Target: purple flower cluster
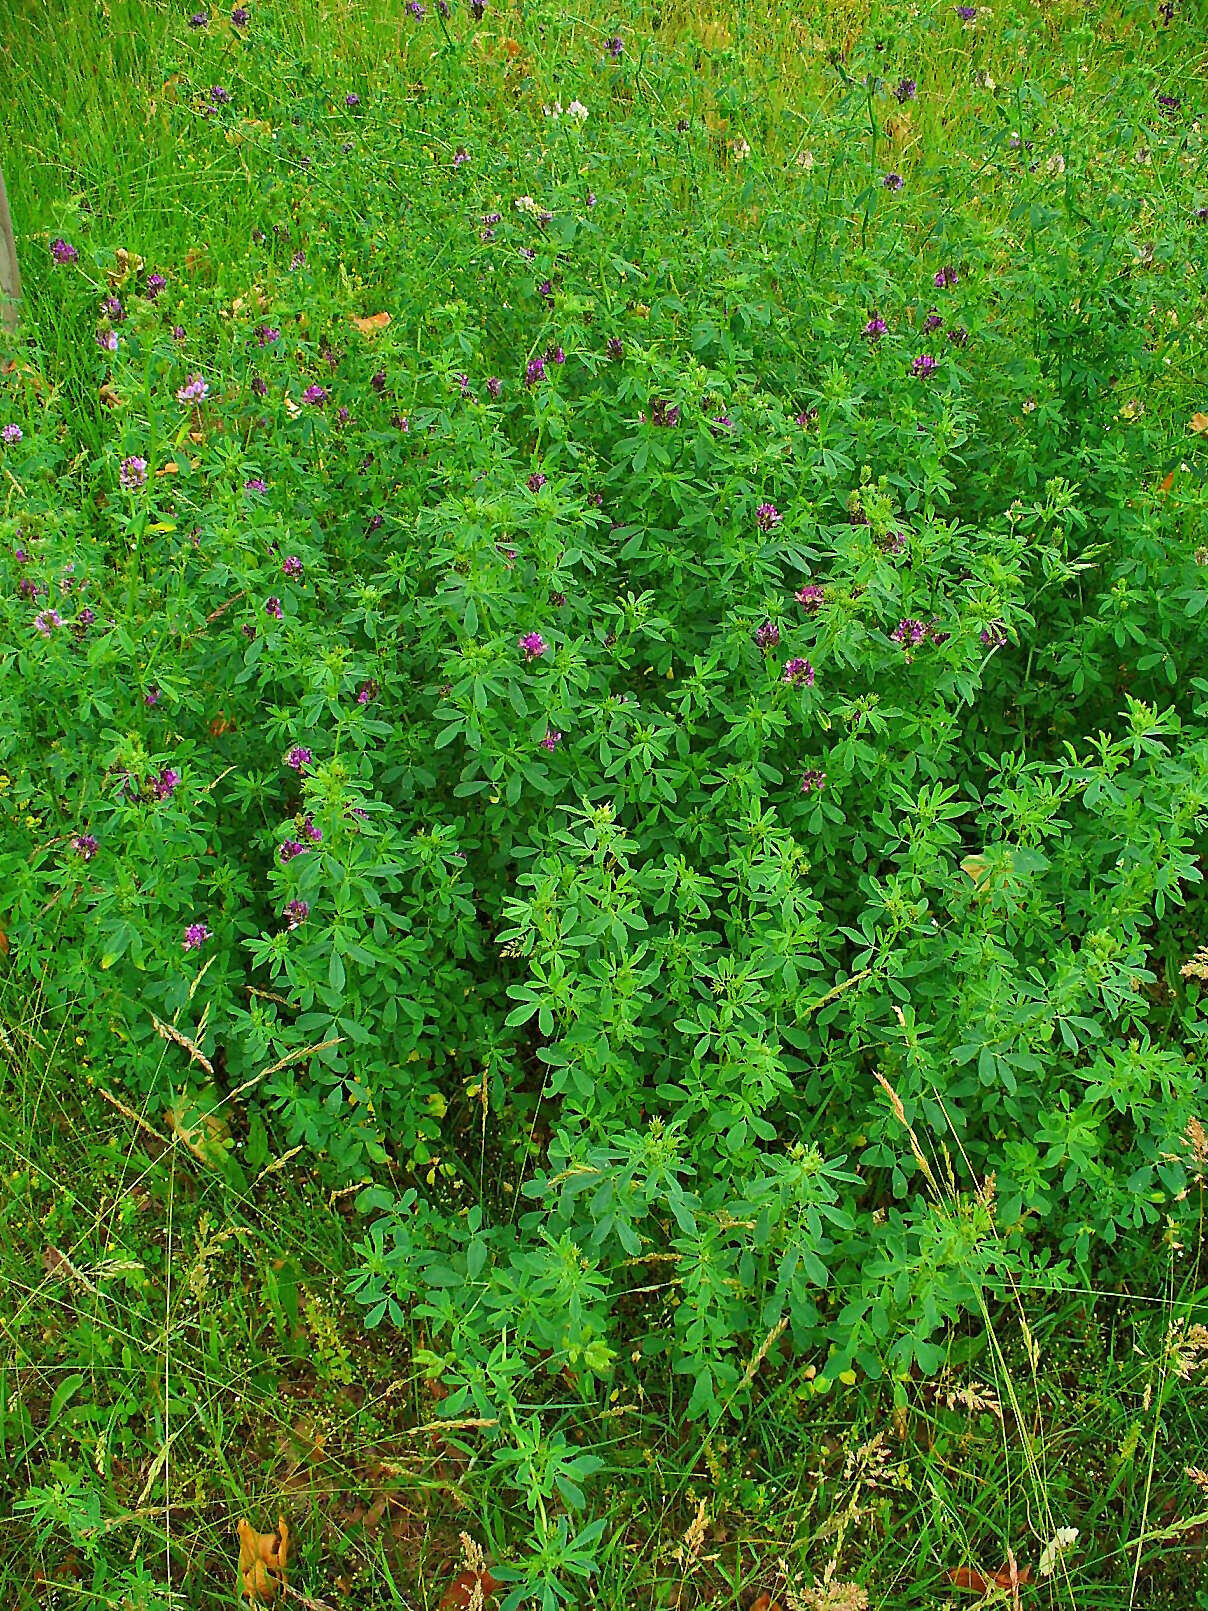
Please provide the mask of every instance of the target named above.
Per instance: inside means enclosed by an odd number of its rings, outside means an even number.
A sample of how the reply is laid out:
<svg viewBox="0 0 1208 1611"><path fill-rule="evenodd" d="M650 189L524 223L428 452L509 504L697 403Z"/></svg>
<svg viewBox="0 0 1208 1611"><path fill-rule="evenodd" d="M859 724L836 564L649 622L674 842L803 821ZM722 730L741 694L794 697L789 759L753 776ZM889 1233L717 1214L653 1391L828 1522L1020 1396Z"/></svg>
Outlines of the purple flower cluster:
<svg viewBox="0 0 1208 1611"><path fill-rule="evenodd" d="M201 402L207 397L209 390L208 382L199 374L189 374L184 385L179 388L176 395L179 403L186 404L197 404Z"/></svg>
<svg viewBox="0 0 1208 1611"><path fill-rule="evenodd" d="M486 390L492 399L498 399L501 394L502 388L502 382L499 377L491 376L486 381Z"/></svg>
<svg viewBox="0 0 1208 1611"><path fill-rule="evenodd" d="M794 657L787 662L783 674L782 681L793 686L813 687L815 679L815 671L808 659Z"/></svg>
<svg viewBox="0 0 1208 1611"><path fill-rule="evenodd" d="M926 377L931 375L937 367L937 360L931 354L920 354L913 359L911 365L911 374L917 377Z"/></svg>
<svg viewBox="0 0 1208 1611"><path fill-rule="evenodd" d="M247 7L241 5L236 7L232 10L230 19L233 26L237 28L244 27L247 25L250 19L250 13Z"/></svg>
<svg viewBox="0 0 1208 1611"><path fill-rule="evenodd" d="M96 854L98 849L98 841L92 834L75 834L71 841L71 848L85 861L91 860Z"/></svg>
<svg viewBox="0 0 1208 1611"><path fill-rule="evenodd" d="M274 595L269 597L265 604L265 613L278 620L283 619L283 608L280 598Z"/></svg>
<svg viewBox="0 0 1208 1611"><path fill-rule="evenodd" d="M674 427L678 425L680 418L680 408L678 404L672 404L664 400L656 399L651 401L651 418L654 425L664 427Z"/></svg>
<svg viewBox="0 0 1208 1611"><path fill-rule="evenodd" d="M819 769L807 769L803 774L801 784L801 793L808 794L822 789L826 780L826 772Z"/></svg>
<svg viewBox="0 0 1208 1611"><path fill-rule="evenodd" d="M132 455L122 460L119 469L119 482L122 489L130 491L137 490L145 485L147 480L147 461L140 456Z"/></svg>
<svg viewBox="0 0 1208 1611"><path fill-rule="evenodd" d="M0 437L6 445L15 445L23 439L22 427L11 421L0 430Z"/></svg>
<svg viewBox="0 0 1208 1611"><path fill-rule="evenodd" d="M556 748L562 739L562 734L559 730L548 729L544 737L540 742L542 747L549 753L553 753Z"/></svg>
<svg viewBox="0 0 1208 1611"><path fill-rule="evenodd" d="M917 93L917 84L915 80L908 78L902 78L892 92L899 103L903 104L914 99Z"/></svg>
<svg viewBox="0 0 1208 1611"><path fill-rule="evenodd" d="M820 584L806 584L796 591L795 597L797 601L808 614L816 614L821 608L825 600L825 590Z"/></svg>
<svg viewBox="0 0 1208 1611"><path fill-rule="evenodd" d="M779 627L769 619L765 619L757 628L754 634L754 642L765 654L780 643L780 634Z"/></svg>
<svg viewBox="0 0 1208 1611"><path fill-rule="evenodd" d="M308 919L310 909L308 902L296 898L289 901L283 909L283 915L287 922L288 930L294 930Z"/></svg>
<svg viewBox="0 0 1208 1611"><path fill-rule="evenodd" d="M540 633L534 631L521 636L518 642L527 663L544 656L548 647Z"/></svg>
<svg viewBox="0 0 1208 1611"><path fill-rule="evenodd" d="M329 393L324 387L316 383L312 383L302 393L303 402L312 406L318 406L322 404L328 399Z"/></svg>
<svg viewBox="0 0 1208 1611"><path fill-rule="evenodd" d="M211 932L205 924L198 922L187 926L184 933L183 947L186 951L200 949L203 944L212 937Z"/></svg>
<svg viewBox="0 0 1208 1611"><path fill-rule="evenodd" d="M310 748L300 745L295 745L289 751L286 757L286 764L300 773L312 760L312 752Z"/></svg>
<svg viewBox="0 0 1208 1611"><path fill-rule="evenodd" d="M175 768L168 767L163 769L151 783L151 792L156 800L163 801L172 797L181 780L179 772Z"/></svg>
<svg viewBox="0 0 1208 1611"><path fill-rule="evenodd" d="M782 517L774 504L770 502L763 502L756 508L756 518L758 527L766 533L782 523Z"/></svg>
<svg viewBox="0 0 1208 1611"><path fill-rule="evenodd" d="M886 321L878 315L873 315L863 328L863 335L871 341L876 341L887 332L888 327Z"/></svg>
<svg viewBox="0 0 1208 1611"><path fill-rule="evenodd" d="M149 300L155 300L168 284L165 276L158 272L154 272L147 277L145 293Z"/></svg>
<svg viewBox="0 0 1208 1611"><path fill-rule="evenodd" d="M284 560L282 566L283 574L292 579L297 579L302 577L304 569L303 564L299 556L295 555L288 555Z"/></svg>
<svg viewBox="0 0 1208 1611"><path fill-rule="evenodd" d="M884 187L894 192L899 191L904 187L904 179L898 172L889 172L884 177L882 182Z"/></svg>
<svg viewBox="0 0 1208 1611"><path fill-rule="evenodd" d="M891 640L907 647L915 647L922 643L927 637L927 628L923 622L915 618L903 618L891 634Z"/></svg>
<svg viewBox="0 0 1208 1611"><path fill-rule="evenodd" d="M77 248L62 238L56 238L50 244L49 249L52 257L58 264L70 264L78 261L79 253Z"/></svg>
<svg viewBox="0 0 1208 1611"><path fill-rule="evenodd" d="M546 484L547 478L544 473L538 472L534 472L527 478L527 485L529 490L535 494Z"/></svg>
<svg viewBox="0 0 1208 1611"><path fill-rule="evenodd" d="M1007 635L1004 622L997 618L981 630L980 637L982 644L992 648L999 648L1005 646L1007 642Z"/></svg>
<svg viewBox="0 0 1208 1611"><path fill-rule="evenodd" d="M958 272L954 267L946 265L936 272L933 278L933 282L937 288L948 288L958 283Z"/></svg>
<svg viewBox="0 0 1208 1611"><path fill-rule="evenodd" d="M534 357L527 362L525 372L525 384L530 388L538 384L545 377L545 366L544 359L540 357Z"/></svg>

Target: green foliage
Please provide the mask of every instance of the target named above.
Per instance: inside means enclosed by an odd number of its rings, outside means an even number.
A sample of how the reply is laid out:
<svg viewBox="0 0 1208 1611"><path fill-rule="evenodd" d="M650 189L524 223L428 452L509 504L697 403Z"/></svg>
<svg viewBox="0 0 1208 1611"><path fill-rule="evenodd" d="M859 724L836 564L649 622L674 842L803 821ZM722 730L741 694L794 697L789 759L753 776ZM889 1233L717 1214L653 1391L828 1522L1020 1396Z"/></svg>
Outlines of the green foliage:
<svg viewBox="0 0 1208 1611"><path fill-rule="evenodd" d="M657 1383L676 1413L713 1429L747 1409L768 1346L834 1380L937 1370L948 1326L1016 1288L1090 1284L1194 1226L1205 1020L1184 962L1204 939L1201 859L1208 820L1208 682L1201 678L1207 490L1188 380L1202 360L1204 144L1189 108L1156 100L1186 39L1124 69L1113 53L1151 23L1139 10L1074 32L1068 65L1018 59L1030 23L924 14L817 67L805 110L735 94L735 56L690 88L704 33L644 17L618 59L549 7L477 34L465 13L405 24L399 58L349 82L299 47L266 5L251 26L146 32L171 80L150 117L204 226L172 237L155 206L112 226L81 192L43 201L44 236L26 251L30 333L3 381L5 418L22 433L3 447L0 875L9 977L79 1015L94 1065L117 1064L128 1101L159 1099L170 1023L287 1148L303 1147L333 1185L357 1185L365 1229L348 1287L371 1326L422 1327L424 1367L450 1389L443 1411L496 1425L499 1469L533 1509L546 1603L591 1568L595 1523L575 1520L598 1462L543 1427L537 1410L557 1391L591 1406L619 1380ZM35 1518L77 1529L84 1499L62 1484L40 1491ZM944 129L943 95L961 93L960 140ZM78 263L53 260L52 235L79 247Z"/></svg>

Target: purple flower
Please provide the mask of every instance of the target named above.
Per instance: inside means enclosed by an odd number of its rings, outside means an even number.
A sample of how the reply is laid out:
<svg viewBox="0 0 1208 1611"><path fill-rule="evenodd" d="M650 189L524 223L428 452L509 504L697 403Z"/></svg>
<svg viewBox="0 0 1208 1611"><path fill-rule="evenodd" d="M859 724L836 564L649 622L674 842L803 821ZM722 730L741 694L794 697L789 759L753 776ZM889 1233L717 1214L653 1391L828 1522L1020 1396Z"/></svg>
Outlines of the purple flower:
<svg viewBox="0 0 1208 1611"><path fill-rule="evenodd" d="M204 923L193 923L186 927L183 940L183 947L186 951L200 949L202 945L212 937L211 932Z"/></svg>
<svg viewBox="0 0 1208 1611"><path fill-rule="evenodd" d="M733 422L729 414L723 413L711 419L710 428L715 436L720 436L734 429Z"/></svg>
<svg viewBox="0 0 1208 1611"><path fill-rule="evenodd" d="M183 404L197 404L205 399L209 391L208 383L200 374L189 374L184 385L177 391L177 401Z"/></svg>
<svg viewBox="0 0 1208 1611"><path fill-rule="evenodd" d="M527 484L529 490L535 494L546 484L547 478L544 473L539 472L535 472L528 477Z"/></svg>
<svg viewBox="0 0 1208 1611"><path fill-rule="evenodd" d="M822 789L826 780L826 772L819 769L807 769L803 774L801 784L801 793L808 794Z"/></svg>
<svg viewBox="0 0 1208 1611"><path fill-rule="evenodd" d="M549 601L552 606L556 608L562 608L566 606L567 602L567 596L564 592L558 591L552 591L549 595Z"/></svg>
<svg viewBox="0 0 1208 1611"><path fill-rule="evenodd" d="M530 662L543 656L546 652L548 647L540 633L534 631L523 635L519 640L519 646L524 654L526 661Z"/></svg>
<svg viewBox="0 0 1208 1611"><path fill-rule="evenodd" d="M291 259L290 268L293 271L300 269L306 265L306 256L304 251L300 249L295 251ZM308 166L309 164L309 158L302 158L302 164Z"/></svg>
<svg viewBox="0 0 1208 1611"><path fill-rule="evenodd" d="M900 191L903 187L904 181L901 175L895 172L890 172L885 175L882 182L884 187L892 191Z"/></svg>
<svg viewBox="0 0 1208 1611"><path fill-rule="evenodd" d="M254 395L260 398L266 397L268 389L265 380L258 375L254 375L251 382L251 389Z"/></svg>
<svg viewBox="0 0 1208 1611"><path fill-rule="evenodd" d="M45 637L51 636L53 630L61 626L62 622L60 615L55 609L51 608L36 614L33 624L36 630Z"/></svg>
<svg viewBox="0 0 1208 1611"><path fill-rule="evenodd" d="M780 632L778 626L769 619L765 620L754 632L754 642L765 653L779 644L780 638Z"/></svg>
<svg viewBox="0 0 1208 1611"><path fill-rule="evenodd" d="M225 105L230 103L231 99L231 94L223 85L215 85L210 88L209 95L210 101L215 105Z"/></svg>
<svg viewBox="0 0 1208 1611"><path fill-rule="evenodd" d="M167 280L162 274L154 272L147 277L145 293L148 299L155 300L167 285Z"/></svg>
<svg viewBox="0 0 1208 1611"><path fill-rule="evenodd" d="M283 574L291 578L300 578L303 574L304 567L300 557L295 555L289 555L284 559L282 567Z"/></svg>
<svg viewBox="0 0 1208 1611"><path fill-rule="evenodd" d="M77 262L79 257L78 248L61 238L57 238L50 243L49 249L53 259L60 264L68 264Z"/></svg>
<svg viewBox="0 0 1208 1611"><path fill-rule="evenodd" d="M146 707L150 708L155 706L159 702L161 695L161 690L158 685L152 685L147 691L144 697L144 703Z"/></svg>
<svg viewBox="0 0 1208 1611"><path fill-rule="evenodd" d="M543 358L535 357L527 363L525 373L525 385L532 388L545 377L545 364Z"/></svg>
<svg viewBox="0 0 1208 1611"><path fill-rule="evenodd" d="M391 417L391 424L398 430L405 433L409 432L409 418L405 415L395 412Z"/></svg>
<svg viewBox="0 0 1208 1611"><path fill-rule="evenodd" d="M209 18L207 13L202 10L191 15L188 20L188 24L191 28L198 29L202 29L208 26Z"/></svg>
<svg viewBox="0 0 1208 1611"><path fill-rule="evenodd" d="M95 622L95 612L89 607L86 606L78 612L76 619L77 624L86 628Z"/></svg>
<svg viewBox="0 0 1208 1611"><path fill-rule="evenodd" d="M586 196L585 201L587 208L594 208L597 204L597 198L594 192L589 191Z"/></svg>
<svg viewBox="0 0 1208 1611"><path fill-rule="evenodd" d="M23 433L21 428L18 424L9 422L0 431L0 437L6 445L15 445L23 439Z"/></svg>
<svg viewBox="0 0 1208 1611"><path fill-rule="evenodd" d="M469 7L473 20L481 20L484 16L486 8L486 0L469 0Z"/></svg>
<svg viewBox="0 0 1208 1611"><path fill-rule="evenodd" d="M891 640L907 647L915 647L922 643L928 635L927 628L924 623L915 618L903 618L891 635Z"/></svg>
<svg viewBox="0 0 1208 1611"><path fill-rule="evenodd" d="M416 21L422 21L426 14L425 8L420 4L420 0L409 0L406 8Z"/></svg>
<svg viewBox="0 0 1208 1611"><path fill-rule="evenodd" d="M286 764L294 770L300 771L312 761L312 752L310 748L300 745L295 745L289 751L286 757Z"/></svg>
<svg viewBox="0 0 1208 1611"><path fill-rule="evenodd" d="M975 20L977 16L977 8L973 6L961 4L954 8L958 16L962 21L969 22Z"/></svg>
<svg viewBox="0 0 1208 1611"><path fill-rule="evenodd" d="M1180 109L1181 101L1178 97L1172 96L1168 94L1157 94L1156 99L1159 106L1169 113L1173 113Z"/></svg>
<svg viewBox="0 0 1208 1611"><path fill-rule="evenodd" d="M260 477L252 477L244 482L244 490L255 493L266 493L268 490L268 484Z"/></svg>
<svg viewBox="0 0 1208 1611"><path fill-rule="evenodd" d="M808 659L794 657L787 662L783 674L782 681L790 685L812 687L815 679L815 671Z"/></svg>
<svg viewBox="0 0 1208 1611"><path fill-rule="evenodd" d="M549 729L544 737L540 742L542 747L549 753L553 753L557 746L562 741L562 733L557 730Z"/></svg>
<svg viewBox="0 0 1208 1611"><path fill-rule="evenodd" d="M316 383L311 383L302 394L302 401L313 406L319 406L327 400L329 393L324 387Z"/></svg>
<svg viewBox="0 0 1208 1611"><path fill-rule="evenodd" d="M618 361L624 358L624 343L619 337L611 336L606 343L606 355L611 360Z"/></svg>
<svg viewBox="0 0 1208 1611"><path fill-rule="evenodd" d="M825 592L823 586L816 584L805 584L795 593L795 598L808 614L816 614L820 609L825 601Z"/></svg>
<svg viewBox="0 0 1208 1611"><path fill-rule="evenodd" d="M146 484L148 467L146 459L136 455L132 455L122 460L119 469L119 484L125 490L137 490Z"/></svg>
<svg viewBox="0 0 1208 1611"><path fill-rule="evenodd" d="M172 336L177 342L186 340L186 332L183 326L178 324L172 327Z"/></svg>
<svg viewBox="0 0 1208 1611"><path fill-rule="evenodd" d="M370 679L361 684L357 694L357 703L363 706L367 705L378 696L380 689L376 681Z"/></svg>
<svg viewBox="0 0 1208 1611"><path fill-rule="evenodd" d="M360 97L358 93L354 91L349 91L345 97L345 105L349 108L355 108L360 105Z"/></svg>
<svg viewBox="0 0 1208 1611"><path fill-rule="evenodd" d="M71 841L71 847L84 861L91 860L98 851L98 841L92 834L76 834Z"/></svg>
<svg viewBox="0 0 1208 1611"><path fill-rule="evenodd" d="M887 323L879 315L874 315L868 321L863 329L863 335L872 341L877 341L888 329Z"/></svg>
<svg viewBox="0 0 1208 1611"><path fill-rule="evenodd" d="M959 278L957 270L950 266L945 266L936 272L933 278L933 282L937 288L943 289L956 284Z"/></svg>
<svg viewBox="0 0 1208 1611"><path fill-rule="evenodd" d="M486 380L486 389L489 395L494 399L498 399L502 390L502 382L499 377L491 376Z"/></svg>
<svg viewBox="0 0 1208 1611"><path fill-rule="evenodd" d="M307 846L295 839L289 838L282 842L278 850L279 860L283 863L287 863L296 857L307 852Z"/></svg>
<svg viewBox="0 0 1208 1611"><path fill-rule="evenodd" d="M250 13L247 7L241 5L236 7L232 10L230 19L233 26L238 28L246 26L250 19Z"/></svg>
<svg viewBox="0 0 1208 1611"><path fill-rule="evenodd" d="M623 53L623 43L620 37L613 37L606 40L604 47L607 53L615 59L620 57Z"/></svg>
<svg viewBox="0 0 1208 1611"><path fill-rule="evenodd" d="M885 553L893 557L900 556L905 550L907 546L907 533L900 531L890 531L882 538L877 538L877 546Z"/></svg>
<svg viewBox="0 0 1208 1611"><path fill-rule="evenodd" d="M652 400L651 407L652 423L657 426L674 427L678 425L680 417L680 409L678 404L669 404L666 400Z"/></svg>
<svg viewBox="0 0 1208 1611"><path fill-rule="evenodd" d="M907 78L902 78L892 93L899 103L903 104L914 99L917 93L917 85L915 80Z"/></svg>
<svg viewBox="0 0 1208 1611"><path fill-rule="evenodd" d="M151 787L154 797L158 800L170 799L179 785L180 781L180 773L173 768L169 767L162 770L157 778L152 781Z"/></svg>
<svg viewBox="0 0 1208 1611"><path fill-rule="evenodd" d="M553 302L553 290L551 281L547 278L538 288L538 294L544 299L551 303Z"/></svg>
<svg viewBox="0 0 1208 1611"><path fill-rule="evenodd" d="M306 900L292 899L284 906L283 913L289 930L294 930L307 920L310 908Z"/></svg>
<svg viewBox="0 0 1208 1611"><path fill-rule="evenodd" d="M385 390L387 383L387 377L385 371L379 370L370 378L370 384L373 390L379 394Z"/></svg>
<svg viewBox="0 0 1208 1611"><path fill-rule="evenodd" d="M98 332L96 338L97 344L102 350L112 353L118 351L119 339L115 331L111 329Z"/></svg>
<svg viewBox="0 0 1208 1611"><path fill-rule="evenodd" d="M938 329L943 325L943 319L934 308L928 314L923 322L923 331L929 333Z"/></svg>
<svg viewBox="0 0 1208 1611"><path fill-rule="evenodd" d="M985 628L981 629L980 638L983 645L992 648L999 648L1005 646L1007 642L1007 636L1005 625L1001 619L996 618Z"/></svg>
<svg viewBox="0 0 1208 1611"><path fill-rule="evenodd" d="M758 527L766 533L782 523L782 517L773 503L763 502L756 508L756 518Z"/></svg>
<svg viewBox="0 0 1208 1611"><path fill-rule="evenodd" d="M937 622L938 618L933 617L931 621L927 626L927 637L938 646L950 641L951 633L938 628Z"/></svg>
<svg viewBox="0 0 1208 1611"><path fill-rule="evenodd" d="M312 816L308 814L305 818L302 831L305 837L313 843L320 843L323 839L323 833L315 824Z"/></svg>
<svg viewBox="0 0 1208 1611"><path fill-rule="evenodd" d="M261 347L276 343L280 339L281 333L279 328L262 324L257 329L256 333Z"/></svg>
<svg viewBox="0 0 1208 1611"><path fill-rule="evenodd" d="M969 339L969 332L964 326L956 326L946 331L946 339L951 343L959 347L967 346Z"/></svg>
<svg viewBox="0 0 1208 1611"><path fill-rule="evenodd" d="M917 377L925 377L931 375L936 367L936 359L928 354L920 354L913 359L911 365L911 374Z"/></svg>
<svg viewBox="0 0 1208 1611"><path fill-rule="evenodd" d="M109 320L115 323L123 321L126 317L126 312L120 299L117 295L110 294L102 300L102 311Z"/></svg>
<svg viewBox="0 0 1208 1611"><path fill-rule="evenodd" d="M276 596L270 596L264 607L266 613L278 620L283 619L283 611L281 600Z"/></svg>
<svg viewBox="0 0 1208 1611"><path fill-rule="evenodd" d="M453 158L453 166L456 168L469 161L469 155L467 151L464 147L458 147Z"/></svg>
<svg viewBox="0 0 1208 1611"><path fill-rule="evenodd" d="M380 529L384 522L384 516L379 512L372 514L366 528L366 536Z"/></svg>
<svg viewBox="0 0 1208 1611"><path fill-rule="evenodd" d="M559 345L554 345L546 351L545 357L547 361L560 365L565 363L565 353L563 348Z"/></svg>

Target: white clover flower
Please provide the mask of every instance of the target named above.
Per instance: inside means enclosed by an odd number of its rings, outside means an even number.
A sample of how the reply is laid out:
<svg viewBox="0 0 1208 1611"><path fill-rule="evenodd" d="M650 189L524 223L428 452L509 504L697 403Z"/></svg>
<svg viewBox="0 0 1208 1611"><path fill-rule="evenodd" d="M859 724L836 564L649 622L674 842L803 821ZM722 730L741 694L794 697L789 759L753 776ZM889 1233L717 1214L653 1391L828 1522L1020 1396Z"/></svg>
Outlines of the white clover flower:
<svg viewBox="0 0 1208 1611"><path fill-rule="evenodd" d="M543 105L543 111L545 116L556 120L561 117L563 110L560 101L555 101L552 107L548 105Z"/></svg>
<svg viewBox="0 0 1208 1611"><path fill-rule="evenodd" d="M812 170L815 165L815 160L814 153L809 149L804 149L798 155L796 159L797 166L807 171Z"/></svg>
<svg viewBox="0 0 1208 1611"><path fill-rule="evenodd" d="M566 115L582 125L589 115L587 107L575 98L566 109Z"/></svg>
<svg viewBox="0 0 1208 1611"><path fill-rule="evenodd" d="M751 149L745 138L740 137L731 143L731 148L734 158L739 161L743 160L750 155Z"/></svg>
<svg viewBox="0 0 1208 1611"><path fill-rule="evenodd" d="M529 195L516 197L514 205L518 211L534 216L539 215L542 210L537 202Z"/></svg>

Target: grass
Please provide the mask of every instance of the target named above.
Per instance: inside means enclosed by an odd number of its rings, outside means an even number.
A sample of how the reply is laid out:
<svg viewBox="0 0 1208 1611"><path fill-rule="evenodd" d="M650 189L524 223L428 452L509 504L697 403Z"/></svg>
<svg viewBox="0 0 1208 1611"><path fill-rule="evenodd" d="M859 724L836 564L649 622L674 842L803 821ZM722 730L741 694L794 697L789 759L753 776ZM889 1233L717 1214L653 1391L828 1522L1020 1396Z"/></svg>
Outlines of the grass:
<svg viewBox="0 0 1208 1611"><path fill-rule="evenodd" d="M0 1458L9 1500L0 1527L0 1605L213 1606L238 1604L236 1519L266 1531L286 1515L297 1550L291 1583L312 1605L435 1607L461 1566L463 1531L505 1564L532 1523L479 1455L474 1426L440 1421L441 1389L415 1360L423 1335L364 1328L344 1288L363 1229L351 1192L331 1191L300 1149L283 1149L253 1099L220 1110L246 1167L243 1191L207 1165L205 1134L173 1118L178 1050L166 1042L157 1098L134 1107L122 1093L121 1067L85 1063L78 1025L11 990L3 1003L0 1097ZM288 150L288 107L321 113L335 89L372 84L399 118L397 165L373 180L405 206L424 157L415 142L424 73L487 139L491 117L534 120L614 26L652 57L633 83L652 120L687 115L710 131L680 179L679 206L703 208L702 241L729 227L768 228L776 176L803 157L908 168L919 192L951 181L944 159L990 116L985 77L1017 83L1014 126L1042 128L1056 152L1067 109L1102 125L1101 160L1136 143L1114 114L1123 77L1183 83L1198 69L1197 8L1186 6L1166 30L1139 6L1003 5L984 15L974 36L951 27L947 9L668 4L589 16L497 5L473 43L436 65L399 5L267 4L257 7L251 50L216 22L212 66L260 113L226 149L179 140L186 48L177 11L132 0L19 0L0 23L0 120L12 208L22 246L93 227L147 255L240 254ZM859 1582L885 1611L977 1600L949 1574L1007 1575L990 1599L1099 1610L1208 1607L1204 1349L1194 1325L1208 1320L1208 1287L1196 1247L1166 1247L1127 1290L1019 1291L1016 1303L951 1332L944 1371L901 1386L841 1382L820 1398L773 1342L750 1366L765 1389L754 1412L708 1431L684 1425L666 1403L618 1388L588 1427L576 1402L574 1427L606 1461L597 1492L607 1526L590 1598L596 1606L748 1606L760 1596L845 1611L841 1585ZM939 88L859 151L835 152L835 108L852 87L842 60L879 33L910 35L919 79ZM26 317L64 390L79 399L72 426L86 449L97 404L34 267ZM1037 250L1033 220L1006 219L974 167L932 207L936 237L953 216ZM321 225L359 275L389 287L389 267L373 259L372 220L333 206ZM802 240L811 271L831 253L858 252L877 223L873 199L832 237ZM728 171L744 161L752 184L729 186L729 215L708 217L719 190L695 162ZM1043 1548L1063 1528L1078 1528L1077 1544L1041 1579ZM1195 378L1175 373L1148 406L1177 410ZM443 296L442 246L434 239L431 276ZM678 223L652 215L651 236ZM1012 1556L1031 1581L1010 1582ZM642 205L641 165L629 192Z"/></svg>

